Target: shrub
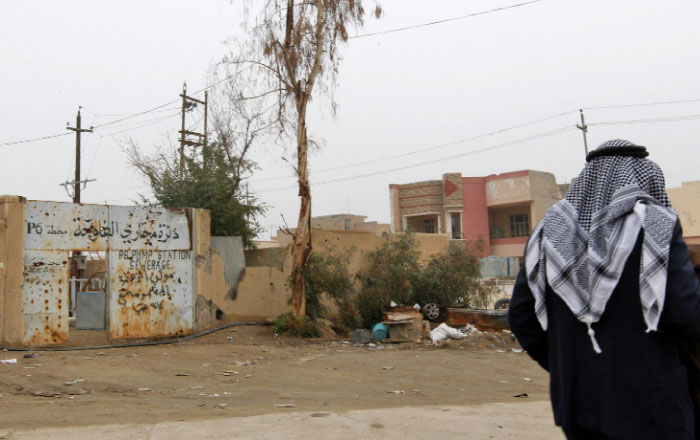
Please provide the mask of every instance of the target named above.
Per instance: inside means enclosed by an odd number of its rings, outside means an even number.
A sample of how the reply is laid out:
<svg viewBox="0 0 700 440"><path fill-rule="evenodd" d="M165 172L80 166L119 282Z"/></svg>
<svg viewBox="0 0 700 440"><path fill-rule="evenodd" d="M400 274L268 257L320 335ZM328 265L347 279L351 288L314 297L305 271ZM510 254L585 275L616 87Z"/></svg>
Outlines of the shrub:
<svg viewBox="0 0 700 440"><path fill-rule="evenodd" d="M356 274L361 286L357 304L363 326L367 328L381 320L382 310L393 301L402 304L409 304L413 302L415 279L421 269L419 262L419 253L415 239L412 234L403 234L394 239L387 241L375 250L368 253L368 265Z"/></svg>
<svg viewBox="0 0 700 440"><path fill-rule="evenodd" d="M479 297L479 286L478 279L480 272L480 261L479 257L481 246L480 242L466 245L452 241L445 253L434 255L429 259L416 278L414 288L415 293L414 301L420 304L433 303L445 305L451 305L460 300L468 307L480 306L482 302Z"/></svg>
<svg viewBox="0 0 700 440"><path fill-rule="evenodd" d="M295 336L304 338L319 337L320 333L313 321L307 316L296 318L290 311L279 316L273 323L273 328L276 333L281 334L287 332Z"/></svg>
<svg viewBox="0 0 700 440"><path fill-rule="evenodd" d="M369 252L367 266L356 275L360 283L360 290L357 301L357 305L364 327L369 328L374 324L381 320L383 309L393 302L410 305L416 303L423 305L430 303L450 305L461 299L469 307L484 307L487 293L480 290L478 280L480 269L481 242L465 244L453 242L444 253L433 255L422 265L419 260L418 243L410 232L384 243L376 250Z"/></svg>
<svg viewBox="0 0 700 440"><path fill-rule="evenodd" d="M360 325L355 305L356 295L355 281L349 269L350 260L355 250L354 248L340 251L329 245L323 253L312 253L304 271L306 299L306 316L315 319L323 315L325 311L321 300L324 293L337 305L340 317L340 324L346 328L354 329Z"/></svg>

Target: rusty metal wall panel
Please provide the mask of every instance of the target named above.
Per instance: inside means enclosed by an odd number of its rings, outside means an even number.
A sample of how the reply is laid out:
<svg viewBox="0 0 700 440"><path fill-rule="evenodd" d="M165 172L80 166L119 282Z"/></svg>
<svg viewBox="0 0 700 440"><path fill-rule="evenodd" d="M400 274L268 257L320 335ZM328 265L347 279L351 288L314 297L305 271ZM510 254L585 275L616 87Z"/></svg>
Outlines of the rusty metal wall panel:
<svg viewBox="0 0 700 440"><path fill-rule="evenodd" d="M231 299L235 299L235 294L239 279L246 266L243 242L241 237L211 236L211 245L221 256L224 262L225 269L224 271L225 281L229 288L228 294Z"/></svg>
<svg viewBox="0 0 700 440"><path fill-rule="evenodd" d="M111 339L174 336L192 332L194 319L194 259L192 253L191 212L187 209L110 206L33 201L27 203L25 210L25 268L25 344L36 345L62 342L68 339L69 251L107 251L110 288L108 293L109 315L109 335Z"/></svg>
<svg viewBox="0 0 700 440"><path fill-rule="evenodd" d="M194 259L190 250L150 250L109 251L110 292L110 339L174 336L191 333L193 328L194 306Z"/></svg>
<svg viewBox="0 0 700 440"><path fill-rule="evenodd" d="M116 228L115 233L111 236L109 246L111 250L148 249L171 250L183 250L192 249L190 226L190 218L186 209L175 209L159 207L141 207L109 206L109 213L110 223L114 224Z"/></svg>
<svg viewBox="0 0 700 440"><path fill-rule="evenodd" d="M82 250L103 251L107 249L109 238L115 233L116 225L109 221L107 207L99 205L83 205L68 203L37 201L27 201L25 211L25 249L36 250Z"/></svg>
<svg viewBox="0 0 700 440"><path fill-rule="evenodd" d="M23 303L24 333L23 341L25 345L44 345L64 342L68 340L69 294L68 284L69 268L69 256L67 251L46 251L26 250L24 258L24 299Z"/></svg>

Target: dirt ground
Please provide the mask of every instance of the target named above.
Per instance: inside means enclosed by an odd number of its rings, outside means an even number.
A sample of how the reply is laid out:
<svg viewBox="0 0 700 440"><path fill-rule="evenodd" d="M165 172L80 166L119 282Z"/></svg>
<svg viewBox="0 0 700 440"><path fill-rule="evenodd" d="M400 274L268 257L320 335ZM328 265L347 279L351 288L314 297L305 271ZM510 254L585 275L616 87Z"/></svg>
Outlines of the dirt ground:
<svg viewBox="0 0 700 440"><path fill-rule="evenodd" d="M553 424L548 409L548 375L518 349L509 333L481 334L435 347L429 343L354 345L342 340L309 341L275 337L268 326L241 326L211 334L202 338L170 345L61 352L39 352L36 357L24 358L24 352L0 351L0 359L17 358L17 364L0 365L0 429L21 430L99 425L144 424L197 421L247 416L281 415L293 412L336 414L367 410L385 410L409 407L456 407L499 404L537 404L538 416L545 425Z"/></svg>

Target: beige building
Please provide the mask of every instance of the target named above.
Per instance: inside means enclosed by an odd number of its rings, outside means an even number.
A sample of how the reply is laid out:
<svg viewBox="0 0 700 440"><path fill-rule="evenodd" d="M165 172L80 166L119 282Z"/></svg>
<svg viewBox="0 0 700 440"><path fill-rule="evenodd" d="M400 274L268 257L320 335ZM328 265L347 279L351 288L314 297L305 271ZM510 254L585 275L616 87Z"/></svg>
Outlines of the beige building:
<svg viewBox="0 0 700 440"><path fill-rule="evenodd" d="M544 216L547 209L563 197L552 173L529 170L518 171L482 177L464 177L459 173L443 174L442 179L390 186L392 232L404 232L410 230L417 233L446 234L452 240L484 240L485 254L506 257L521 257L529 235L534 227Z"/></svg>
<svg viewBox="0 0 700 440"><path fill-rule="evenodd" d="M391 228L389 224L384 224L373 221L369 222L365 221L367 216L351 214L335 214L331 215L311 217L311 226L312 230L342 231L358 231L367 232L378 237L384 237L391 233ZM285 246L291 242L291 236L283 231L278 229L277 235L271 241L279 243L278 246ZM290 230L294 232L295 228Z"/></svg>
<svg viewBox="0 0 700 440"><path fill-rule="evenodd" d="M683 230L684 239L689 244L700 244L700 181L682 182L681 187L673 188L667 188L667 193L674 209L678 212Z"/></svg>

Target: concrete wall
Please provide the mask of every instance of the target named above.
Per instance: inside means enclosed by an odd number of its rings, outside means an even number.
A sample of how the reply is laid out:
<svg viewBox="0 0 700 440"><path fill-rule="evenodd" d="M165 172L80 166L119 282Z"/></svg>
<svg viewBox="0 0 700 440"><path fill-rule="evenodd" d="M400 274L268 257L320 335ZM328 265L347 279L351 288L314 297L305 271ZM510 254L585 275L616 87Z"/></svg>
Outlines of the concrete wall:
<svg viewBox="0 0 700 440"><path fill-rule="evenodd" d="M354 223L363 223L367 216L348 214L333 214L335 215L319 216L312 217L311 222L311 227L317 229L346 230L351 229ZM346 219L348 223L349 228L346 228Z"/></svg>
<svg viewBox="0 0 700 440"><path fill-rule="evenodd" d="M700 181L692 181L690 182L683 182L681 187L667 189L667 193L674 209L678 212L682 227L684 236L688 242L696 242L700 243Z"/></svg>
<svg viewBox="0 0 700 440"><path fill-rule="evenodd" d="M490 207L500 205L505 205L523 202L531 200L530 183L529 170L519 171L487 176L485 188L486 192L486 204Z"/></svg>
<svg viewBox="0 0 700 440"><path fill-rule="evenodd" d="M23 316L23 288L24 254L24 207L25 199L17 196L0 196L0 262L2 266L0 270L0 341L1 345L16 346L21 345L23 338L24 321Z"/></svg>
<svg viewBox="0 0 700 440"><path fill-rule="evenodd" d="M531 232L537 224L543 219L546 212L551 206L563 198L560 187L556 182L554 175L552 173L529 170L530 184L532 205L531 206L530 228Z"/></svg>
<svg viewBox="0 0 700 440"><path fill-rule="evenodd" d="M463 208L462 223L463 235L466 240L474 241L483 238L484 242L484 257L491 254L489 238L489 215L486 200L486 179L482 177L466 177L462 179L463 181Z"/></svg>
<svg viewBox="0 0 700 440"><path fill-rule="evenodd" d="M491 241L491 252L493 256L508 257L523 257L525 247L528 237L516 237L518 238L495 239Z"/></svg>
<svg viewBox="0 0 700 440"><path fill-rule="evenodd" d="M198 285L197 292L217 310L221 312L225 321L243 321L251 320L260 321L273 319L283 313L291 311L290 298L291 292L286 283L291 272L290 247L282 249L263 249L246 251L247 267L238 286L238 293L236 299L232 299L226 295L228 287L220 281L223 277L223 264L217 261L221 259L215 254L211 254L211 268L206 270L207 257L200 259L198 254L197 275L203 279ZM366 231L343 231L313 230L312 235L312 245L315 252L323 253L331 249L338 251L354 249L349 266L350 272L357 272L367 262L367 254L383 244L387 239ZM449 241L448 236L433 234L414 234L421 251L421 259L426 259L433 254L444 252L447 248Z"/></svg>

